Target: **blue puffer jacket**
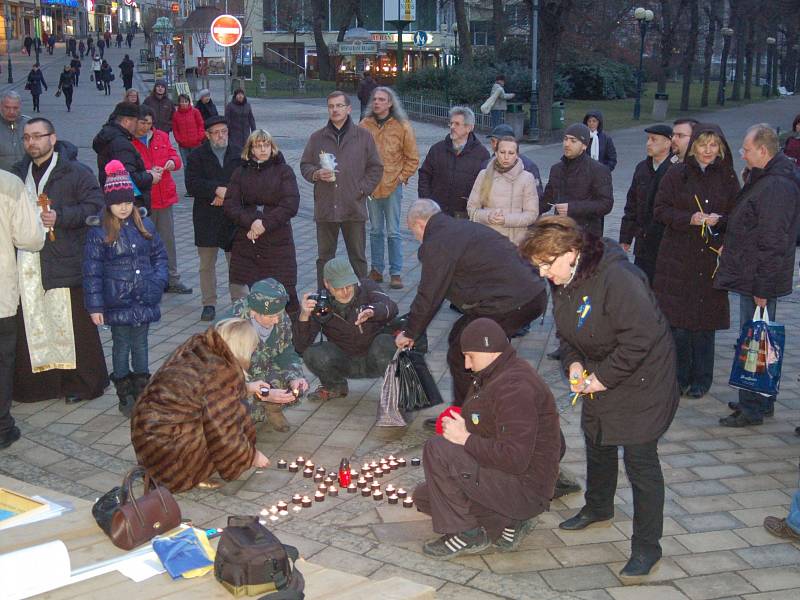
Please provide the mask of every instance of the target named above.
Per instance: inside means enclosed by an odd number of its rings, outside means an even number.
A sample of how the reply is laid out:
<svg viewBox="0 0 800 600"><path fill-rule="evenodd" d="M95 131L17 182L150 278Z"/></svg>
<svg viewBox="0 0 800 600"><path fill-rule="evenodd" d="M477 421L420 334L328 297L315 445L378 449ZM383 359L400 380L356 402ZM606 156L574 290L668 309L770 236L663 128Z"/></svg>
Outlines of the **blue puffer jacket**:
<svg viewBox="0 0 800 600"><path fill-rule="evenodd" d="M86 309L90 313L103 313L105 325L135 325L158 321L160 317L160 301L168 280L167 253L152 221L143 216L144 227L154 236L151 240L144 239L130 217L123 222L118 240L110 245L104 242L105 232L98 217L90 217L87 222L91 227L86 237L83 265L83 283Z"/></svg>

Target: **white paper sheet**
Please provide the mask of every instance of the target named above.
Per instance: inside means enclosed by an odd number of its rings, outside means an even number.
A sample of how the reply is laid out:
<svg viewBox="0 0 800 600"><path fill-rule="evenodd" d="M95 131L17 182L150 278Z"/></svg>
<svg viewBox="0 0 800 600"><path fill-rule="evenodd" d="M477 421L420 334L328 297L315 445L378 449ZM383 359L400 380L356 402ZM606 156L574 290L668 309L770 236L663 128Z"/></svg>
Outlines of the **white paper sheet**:
<svg viewBox="0 0 800 600"><path fill-rule="evenodd" d="M117 566L117 570L125 576L137 583L143 581L166 571L156 553L152 551L149 553L134 557L121 563Z"/></svg>
<svg viewBox="0 0 800 600"><path fill-rule="evenodd" d="M71 507L63 506L40 496L32 496L33 499L48 504L48 510L29 515L22 515L15 519L15 523L4 526L2 521L0 521L0 531L11 528L57 517L73 509Z"/></svg>
<svg viewBox="0 0 800 600"><path fill-rule="evenodd" d="M30 597L40 593L66 585L70 579L70 564L69 555L66 547L62 541L59 540L0 555L0 600L18 600Z"/></svg>

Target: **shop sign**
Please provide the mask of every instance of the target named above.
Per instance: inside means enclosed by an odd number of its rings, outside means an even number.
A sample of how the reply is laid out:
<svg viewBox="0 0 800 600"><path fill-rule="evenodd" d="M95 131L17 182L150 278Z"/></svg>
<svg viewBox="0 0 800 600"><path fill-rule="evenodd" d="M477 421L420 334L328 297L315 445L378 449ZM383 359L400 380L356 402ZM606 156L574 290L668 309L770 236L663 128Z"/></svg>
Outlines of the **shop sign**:
<svg viewBox="0 0 800 600"><path fill-rule="evenodd" d="M220 15L214 19L211 25L210 30L212 38L217 44L224 47L228 47L236 45L241 39L243 32L242 24L237 18L231 15Z"/></svg>
<svg viewBox="0 0 800 600"><path fill-rule="evenodd" d="M411 22L416 20L416 0L384 0L384 20L389 21L406 21Z"/></svg>
<svg viewBox="0 0 800 600"><path fill-rule="evenodd" d="M350 55L373 54L377 53L377 42L355 42L351 43L338 43L338 51L340 55Z"/></svg>
<svg viewBox="0 0 800 600"><path fill-rule="evenodd" d="M74 8L79 8L80 4L79 0L41 0L41 5L56 5Z"/></svg>
<svg viewBox="0 0 800 600"><path fill-rule="evenodd" d="M414 44L419 46L424 45L433 45L433 34L426 31L418 31L416 32L407 32L403 33L403 43ZM386 42L397 43L397 33L387 33L380 32L376 33L371 33L373 42ZM419 34L424 34L424 43L422 44L417 43ZM419 39L423 39L421 35Z"/></svg>

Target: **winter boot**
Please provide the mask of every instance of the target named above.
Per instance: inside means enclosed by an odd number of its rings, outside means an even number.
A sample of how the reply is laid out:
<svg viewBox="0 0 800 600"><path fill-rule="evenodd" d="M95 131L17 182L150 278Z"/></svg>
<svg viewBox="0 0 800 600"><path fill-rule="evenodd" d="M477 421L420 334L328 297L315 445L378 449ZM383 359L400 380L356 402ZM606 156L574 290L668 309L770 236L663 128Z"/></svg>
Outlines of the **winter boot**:
<svg viewBox="0 0 800 600"><path fill-rule="evenodd" d="M130 418L136 398L134 390L133 376L130 374L121 378L117 378L112 374L111 379L114 384L119 401L118 406L119 411L126 417Z"/></svg>
<svg viewBox="0 0 800 600"><path fill-rule="evenodd" d="M133 382L133 392L135 399L139 399L138 398L144 390L148 382L150 377L150 373L132 373L130 376Z"/></svg>
<svg viewBox="0 0 800 600"><path fill-rule="evenodd" d="M266 413L266 419L276 432L285 432L289 430L289 424L283 413L283 405L269 402L265 403Z"/></svg>

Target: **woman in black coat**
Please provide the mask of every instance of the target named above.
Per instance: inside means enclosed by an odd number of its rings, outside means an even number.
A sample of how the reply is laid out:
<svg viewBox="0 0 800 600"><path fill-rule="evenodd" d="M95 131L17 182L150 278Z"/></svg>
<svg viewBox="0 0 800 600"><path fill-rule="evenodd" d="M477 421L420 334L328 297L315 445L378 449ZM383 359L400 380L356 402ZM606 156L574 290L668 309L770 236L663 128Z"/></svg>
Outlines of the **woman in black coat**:
<svg viewBox="0 0 800 600"><path fill-rule="evenodd" d="M34 112L40 112L40 97L42 93L42 88L47 91L48 87L41 71L38 63L35 63L28 75L27 79L26 88L30 91L33 102L33 108Z"/></svg>
<svg viewBox="0 0 800 600"><path fill-rule="evenodd" d="M58 87L59 92L63 94L68 112L71 112L71 107L73 95L74 73L70 66L65 66L64 69L60 75Z"/></svg>
<svg viewBox="0 0 800 600"><path fill-rule="evenodd" d="M228 122L230 144L243 147L249 136L252 132L256 130L256 125L251 106L247 100L245 93L243 89L238 89L234 91L232 100L225 106L225 117Z"/></svg>
<svg viewBox="0 0 800 600"><path fill-rule="evenodd" d="M105 95L111 95L111 88L110 86L111 82L114 78L113 70L107 61L103 60L101 64L100 73L100 77L102 82Z"/></svg>
<svg viewBox="0 0 800 600"><path fill-rule="evenodd" d="M634 508L631 558L620 573L621 578L647 575L661 556L660 538L663 532L664 483L657 450L658 439L670 426L679 402L674 346L667 321L659 309L643 272L628 261L622 248L611 240L603 240L583 230L570 217L551 216L538 219L521 245L521 252L551 284L553 291L554 317L559 338L561 359L573 393L582 394L582 427L585 437L587 460L587 483L584 506L577 515L561 523L560 529L581 530L595 522L613 519L618 463L618 446L623 446L625 470L632 487Z"/></svg>
<svg viewBox="0 0 800 600"><path fill-rule="evenodd" d="M676 346L678 363L677 376L681 392L693 398L701 398L709 389L713 380L715 331L730 328L728 293L712 286L718 263L718 253L723 245L727 219L735 204L740 187L734 170L730 149L719 127L712 124L698 124L694 128L685 161L670 168L662 179L654 203L654 219L666 226L659 248L653 287L661 309L670 323Z"/></svg>
<svg viewBox="0 0 800 600"><path fill-rule="evenodd" d="M263 130L256 130L248 138L242 152L243 165L235 171L227 188L223 206L226 216L238 226L234 239L229 270L229 276L231 284L251 285L257 281L271 277L283 284L289 296L287 311L292 317L300 310L296 292L297 276L296 254L290 220L297 214L299 203L299 191L293 170L286 162L269 133Z"/></svg>

